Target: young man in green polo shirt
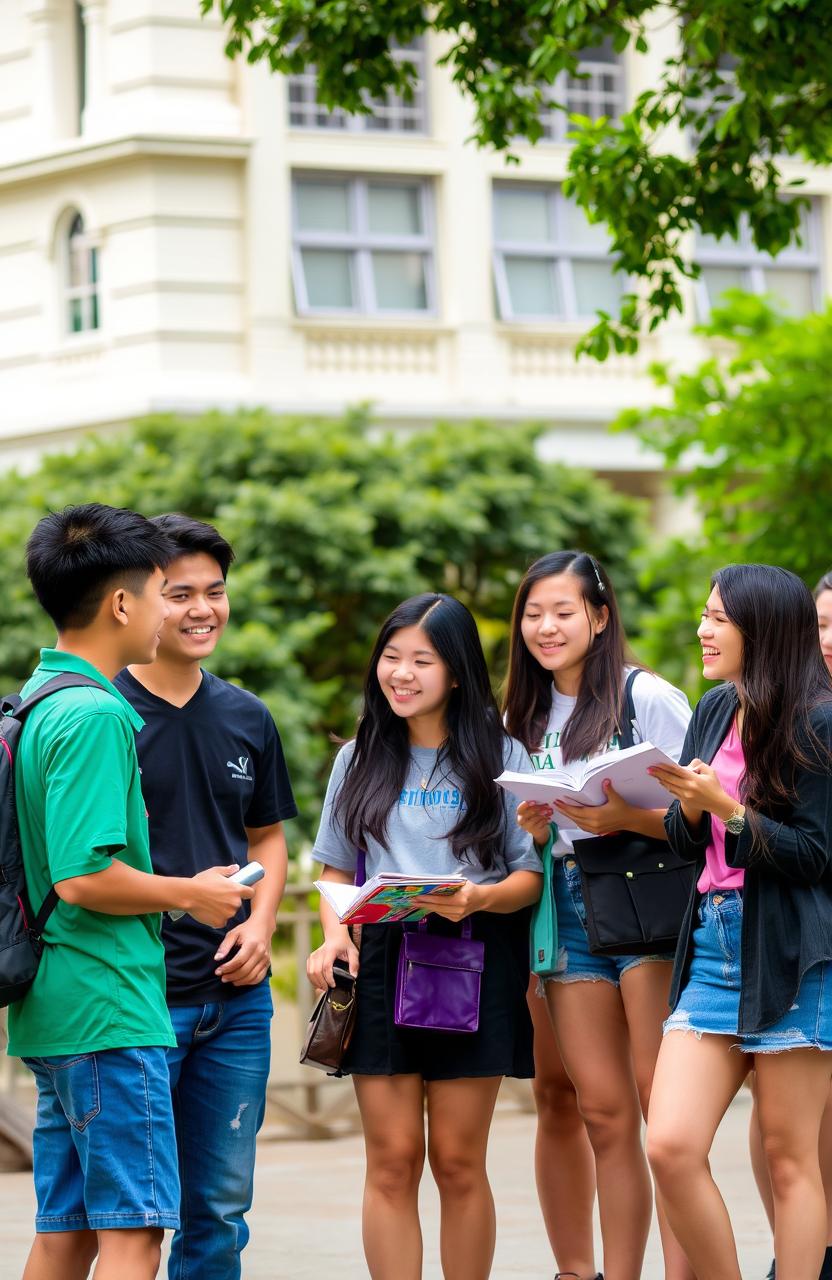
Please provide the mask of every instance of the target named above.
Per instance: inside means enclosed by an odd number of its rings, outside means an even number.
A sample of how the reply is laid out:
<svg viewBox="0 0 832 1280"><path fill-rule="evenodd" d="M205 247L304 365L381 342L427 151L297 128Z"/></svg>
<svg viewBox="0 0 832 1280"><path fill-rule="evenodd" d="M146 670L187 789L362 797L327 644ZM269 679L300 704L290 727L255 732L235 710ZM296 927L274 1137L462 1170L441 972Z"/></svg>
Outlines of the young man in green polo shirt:
<svg viewBox="0 0 832 1280"><path fill-rule="evenodd" d="M9 1011L9 1053L23 1058L37 1079L38 1109L34 1140L34 1168L38 1205L36 1235L23 1280L84 1280L97 1253L96 1280L152 1280L158 1271L163 1230L179 1226L179 1186L166 1052L175 1042L165 1001L165 972L159 912L176 907L220 928L253 892L227 880L234 867L211 868L191 878L154 876L149 855L147 817L141 793L134 735L144 723L111 681L126 664L152 662L168 609L162 595L171 546L155 525L133 512L89 503L40 520L27 545L27 568L36 596L59 630L55 648L41 650L41 662L22 691L25 697L59 672L83 673L101 685L59 690L33 708L23 726L15 765L19 830L29 895L36 910L53 883L59 900L44 929L45 950L32 987Z"/></svg>

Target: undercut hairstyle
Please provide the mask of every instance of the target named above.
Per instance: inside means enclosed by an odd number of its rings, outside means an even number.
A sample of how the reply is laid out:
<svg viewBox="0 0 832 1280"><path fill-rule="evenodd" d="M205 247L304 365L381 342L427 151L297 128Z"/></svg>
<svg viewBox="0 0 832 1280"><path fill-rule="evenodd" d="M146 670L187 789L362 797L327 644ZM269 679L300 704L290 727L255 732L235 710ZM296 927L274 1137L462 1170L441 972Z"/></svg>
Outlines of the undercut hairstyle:
<svg viewBox="0 0 832 1280"><path fill-rule="evenodd" d="M608 609L608 619L604 630L594 636L586 656L575 707L570 714L559 740L564 763L592 756L604 748L620 732L624 718L625 666L641 667L629 651L613 586L601 562L586 552L567 550L547 554L530 565L517 590L511 619L509 663L504 700L504 713L507 730L530 751L537 750L545 732L552 706L553 676L531 654L522 635L521 625L531 589L543 579L567 573L577 579L589 627L604 606Z"/></svg>
<svg viewBox="0 0 832 1280"><path fill-rule="evenodd" d="M227 578L229 568L235 557L232 547L213 525L179 513L167 513L152 518L152 523L164 533L175 547L174 558L182 555L205 554L216 560L220 567L223 579Z"/></svg>
<svg viewBox="0 0 832 1280"><path fill-rule="evenodd" d="M406 718L395 715L376 676L379 659L398 631L413 626L421 627L454 681L446 711L447 735L439 750L436 769L444 766L457 778L465 804L460 819L448 835L455 857L491 869L505 849L505 822L502 795L494 780L503 770L503 754L507 736L496 705L475 620L466 607L451 596L429 592L404 601L385 620L372 651L365 678L363 704L355 739L355 747L335 802L335 813L353 847L364 848L368 835L384 845L389 814L399 800L410 762L410 740Z"/></svg>
<svg viewBox="0 0 832 1280"><path fill-rule="evenodd" d="M816 601L821 593L828 590L832 592L832 570L823 575L814 588L813 597Z"/></svg>
<svg viewBox="0 0 832 1280"><path fill-rule="evenodd" d="M832 680L819 646L817 614L812 595L801 578L784 568L762 564L739 564L720 569L711 580L711 589L718 589L725 615L739 629L743 642L739 688L743 710L741 740L746 769L741 785L741 799L748 807L748 818L758 851L766 852L755 819L758 810L776 819L795 799L798 770L822 771L832 767L829 743L820 737L813 721L820 706L832 707Z"/></svg>
<svg viewBox="0 0 832 1280"><path fill-rule="evenodd" d="M145 517L131 510L91 503L67 507L40 520L26 543L27 572L37 599L59 631L85 628L93 622L107 593L122 587L136 595L141 595L148 579L157 568L165 568L176 552L164 533Z"/></svg>

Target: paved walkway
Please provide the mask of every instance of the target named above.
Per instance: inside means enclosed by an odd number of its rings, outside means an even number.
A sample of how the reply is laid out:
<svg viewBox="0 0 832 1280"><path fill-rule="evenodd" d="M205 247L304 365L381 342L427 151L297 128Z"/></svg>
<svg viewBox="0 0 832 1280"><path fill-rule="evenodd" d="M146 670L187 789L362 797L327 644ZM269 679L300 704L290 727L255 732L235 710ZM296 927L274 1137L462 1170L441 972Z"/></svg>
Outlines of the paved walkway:
<svg viewBox="0 0 832 1280"><path fill-rule="evenodd" d="M361 1251L359 1215L363 1172L362 1142L358 1136L327 1142L266 1141L260 1145L255 1203L251 1216L252 1240L245 1255L244 1280L356 1280L367 1275ZM492 1280L524 1277L528 1280L551 1280L553 1266L536 1203L532 1169L533 1117L505 1107L495 1117L490 1148L490 1168L498 1212L498 1244ZM771 1256L767 1227L752 1182L747 1153L748 1094L742 1093L733 1106L719 1133L713 1160L714 1171L727 1202L737 1235L744 1280L764 1280ZM3 1241L0 1277L4 1280L19 1278L30 1241L34 1202L30 1174L4 1174L0 1176L0 1237ZM437 1251L437 1201L427 1179L422 1198L427 1253L423 1280L441 1280ZM642 1280L663 1280L655 1229L652 1235Z"/></svg>

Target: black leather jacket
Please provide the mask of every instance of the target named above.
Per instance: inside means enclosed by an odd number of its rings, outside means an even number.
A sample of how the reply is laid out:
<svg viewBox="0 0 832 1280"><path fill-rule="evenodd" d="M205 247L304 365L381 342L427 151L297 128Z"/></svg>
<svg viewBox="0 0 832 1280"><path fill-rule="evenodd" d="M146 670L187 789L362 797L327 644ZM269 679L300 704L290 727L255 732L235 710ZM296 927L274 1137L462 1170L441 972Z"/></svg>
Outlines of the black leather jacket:
<svg viewBox="0 0 832 1280"><path fill-rule="evenodd" d="M802 976L812 965L832 958L832 763L820 769L798 771L795 801L776 813L757 813L768 848L752 852L752 835L748 822L738 837L726 832L725 853L728 866L745 869L741 945L741 986L738 1031L745 1034L758 1032L778 1021L793 1004ZM679 762L684 765L696 757L710 764L727 734L739 704L734 684L726 684L707 691L694 711ZM700 828L692 834L681 812L679 800L673 801L664 820L670 844L680 855L695 859L700 869L705 865L705 850L710 840L710 815L705 812ZM670 998L671 1008L675 1008L687 976L700 896L694 885L676 951ZM812 725L821 741L832 748L832 703L819 706L812 714Z"/></svg>

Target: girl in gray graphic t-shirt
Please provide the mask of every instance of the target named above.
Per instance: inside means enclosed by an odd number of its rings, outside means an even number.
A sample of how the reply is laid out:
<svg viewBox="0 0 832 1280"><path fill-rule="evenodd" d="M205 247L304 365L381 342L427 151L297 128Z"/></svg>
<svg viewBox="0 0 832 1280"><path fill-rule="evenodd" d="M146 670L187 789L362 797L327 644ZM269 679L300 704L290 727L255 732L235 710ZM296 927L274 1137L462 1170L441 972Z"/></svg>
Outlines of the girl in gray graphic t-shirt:
<svg viewBox="0 0 832 1280"><path fill-rule="evenodd" d="M464 918L485 948L477 1031L457 1034L395 1025L395 984L403 924L364 925L360 953L332 910L321 902L325 942L309 959L308 973L317 988L333 985L332 964L339 957L358 975L356 1026L342 1069L354 1077L367 1149L364 1244L369 1268L375 1277L415 1280L421 1275L421 1238L417 1198L425 1151L425 1097L431 1167L439 1189L443 1220L442 1250L444 1275L489 1274L495 1239L494 1210L484 1162L490 1121L502 1075L532 1076L531 1023L524 996L529 970L528 917L542 887L541 864L530 837L516 823L516 801L493 783L504 768L532 770L526 751L506 734L498 714L476 625L468 609L450 596L428 593L403 602L384 623L370 660L356 737L339 752L330 781L314 854L324 865L323 878L352 884L359 848L366 850L366 872L463 874L466 884L451 897L425 895L430 931L455 937ZM450 1219L467 1224L464 1232L449 1229Z"/></svg>

